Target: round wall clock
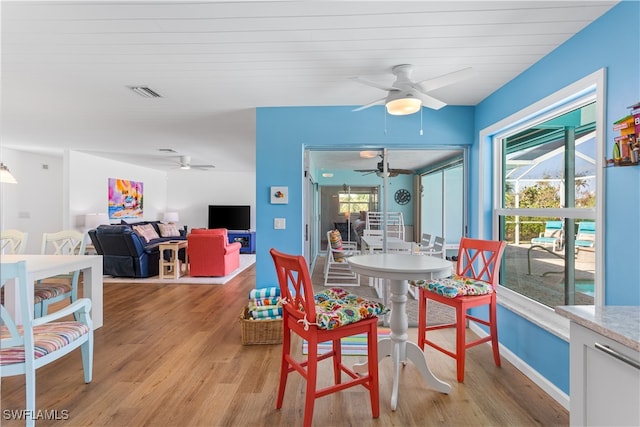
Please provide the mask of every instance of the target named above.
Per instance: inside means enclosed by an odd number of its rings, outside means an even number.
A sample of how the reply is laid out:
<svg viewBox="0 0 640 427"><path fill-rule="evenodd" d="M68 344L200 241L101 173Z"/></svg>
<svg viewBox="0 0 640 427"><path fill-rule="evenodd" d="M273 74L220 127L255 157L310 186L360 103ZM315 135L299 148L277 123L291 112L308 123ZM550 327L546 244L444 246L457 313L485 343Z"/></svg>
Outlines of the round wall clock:
<svg viewBox="0 0 640 427"><path fill-rule="evenodd" d="M395 192L394 199L398 204L403 205L408 204L411 199L411 195L409 191L405 189L400 189Z"/></svg>

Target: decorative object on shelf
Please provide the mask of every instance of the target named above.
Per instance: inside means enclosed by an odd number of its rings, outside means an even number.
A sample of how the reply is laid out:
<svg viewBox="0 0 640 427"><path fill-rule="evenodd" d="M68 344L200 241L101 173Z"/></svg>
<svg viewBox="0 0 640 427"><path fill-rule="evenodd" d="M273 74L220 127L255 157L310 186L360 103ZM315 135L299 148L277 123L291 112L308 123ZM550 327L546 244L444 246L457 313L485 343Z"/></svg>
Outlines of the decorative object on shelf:
<svg viewBox="0 0 640 427"><path fill-rule="evenodd" d="M3 183L17 184L17 181L13 176L9 170L7 166L0 162L0 182Z"/></svg>
<svg viewBox="0 0 640 427"><path fill-rule="evenodd" d="M271 198L271 204L288 204L288 187L284 186L272 186L270 190Z"/></svg>
<svg viewBox="0 0 640 427"><path fill-rule="evenodd" d="M400 205L405 205L410 202L411 198L411 195L409 191L405 189L400 189L395 192L394 198L395 202L399 204Z"/></svg>
<svg viewBox="0 0 640 427"><path fill-rule="evenodd" d="M628 107L631 111L630 114L614 122L613 127L613 131L619 131L620 135L615 137L613 148L612 158L606 162L615 166L625 166L638 165L640 161L640 102Z"/></svg>

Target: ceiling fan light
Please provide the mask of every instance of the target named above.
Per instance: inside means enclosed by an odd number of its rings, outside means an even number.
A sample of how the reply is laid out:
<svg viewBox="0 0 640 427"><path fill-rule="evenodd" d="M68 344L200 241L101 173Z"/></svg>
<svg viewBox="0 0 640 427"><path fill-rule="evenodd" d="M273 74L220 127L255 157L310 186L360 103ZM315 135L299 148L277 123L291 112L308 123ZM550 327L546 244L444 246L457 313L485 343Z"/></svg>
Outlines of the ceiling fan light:
<svg viewBox="0 0 640 427"><path fill-rule="evenodd" d="M386 106L387 112L392 115L408 115L413 114L421 110L422 102L419 98L411 97L405 97L387 101Z"/></svg>
<svg viewBox="0 0 640 427"><path fill-rule="evenodd" d="M189 170L191 168L189 164L184 164L180 166L180 169L185 170Z"/></svg>
<svg viewBox="0 0 640 427"><path fill-rule="evenodd" d="M359 155L362 158L369 159L374 158L378 156L378 151L361 151L360 150Z"/></svg>
<svg viewBox="0 0 640 427"><path fill-rule="evenodd" d="M17 181L13 176L9 170L7 166L6 166L2 163L0 163L0 182L4 183L17 184Z"/></svg>

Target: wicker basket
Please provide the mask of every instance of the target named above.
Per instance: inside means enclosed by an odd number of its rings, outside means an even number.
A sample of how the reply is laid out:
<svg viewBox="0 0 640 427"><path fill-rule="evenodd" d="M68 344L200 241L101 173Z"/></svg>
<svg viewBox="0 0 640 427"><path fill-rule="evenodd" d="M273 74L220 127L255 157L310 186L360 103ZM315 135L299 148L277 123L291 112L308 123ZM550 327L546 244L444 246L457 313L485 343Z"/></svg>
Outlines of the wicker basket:
<svg viewBox="0 0 640 427"><path fill-rule="evenodd" d="M242 340L242 345L267 344L281 344L283 332L282 325L282 319L272 320L252 320L248 307L245 307L240 316L240 320Z"/></svg>

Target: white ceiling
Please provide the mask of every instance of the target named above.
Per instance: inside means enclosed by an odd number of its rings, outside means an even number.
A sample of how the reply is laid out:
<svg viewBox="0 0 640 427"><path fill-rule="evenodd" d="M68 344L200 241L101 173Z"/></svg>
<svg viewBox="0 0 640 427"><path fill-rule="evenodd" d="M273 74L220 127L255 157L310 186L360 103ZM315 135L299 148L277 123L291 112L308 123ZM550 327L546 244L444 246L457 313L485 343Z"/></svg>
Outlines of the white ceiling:
<svg viewBox="0 0 640 427"><path fill-rule="evenodd" d="M415 81L428 79L472 66L476 75L460 83L433 91L432 95L452 105L475 105L610 9L618 1L365 1L299 2L245 1L210 2L44 1L4 1L2 5L2 147L60 153L63 149L78 150L163 169L176 168L179 155L190 155L194 164L215 164L216 170L255 171L255 108L266 106L361 106L386 95L380 90L350 80L356 75L389 86L394 80L390 70L396 64L413 64ZM142 98L126 88L137 85L148 86L163 96L157 99ZM162 148L174 148L174 156L157 151ZM392 167L408 167L396 162Z"/></svg>

